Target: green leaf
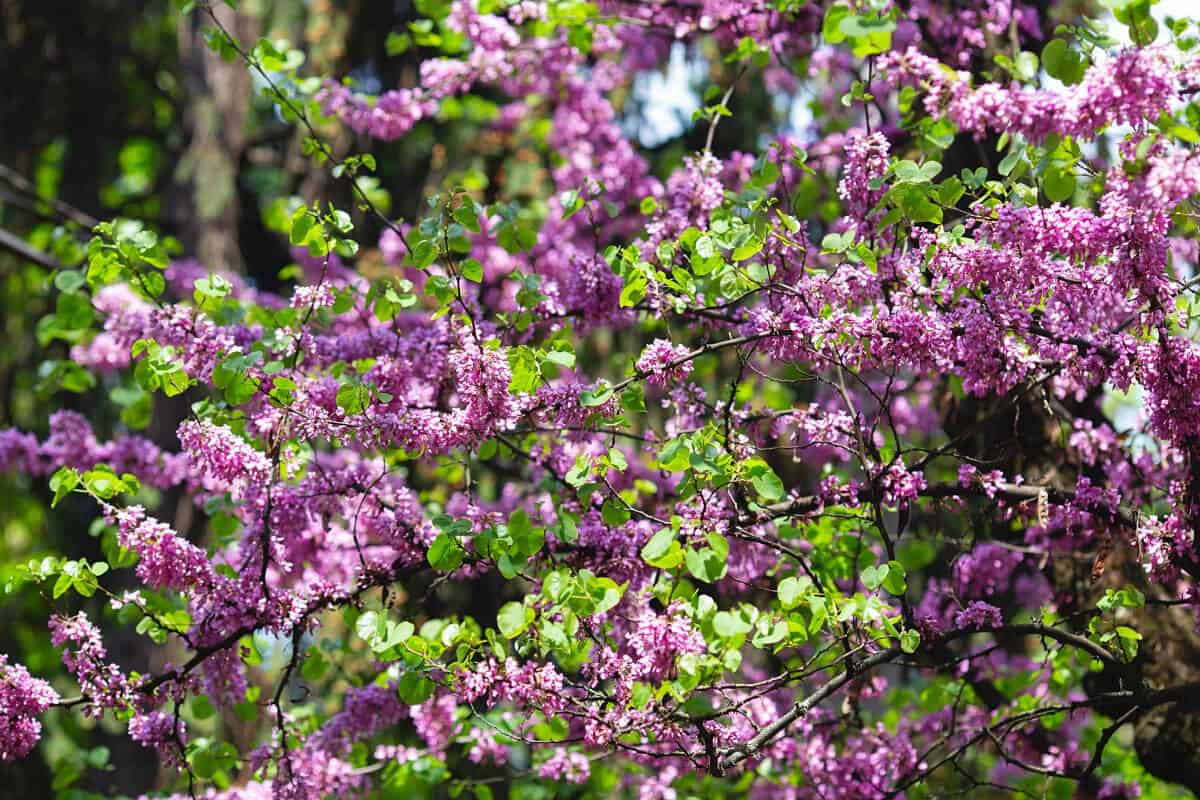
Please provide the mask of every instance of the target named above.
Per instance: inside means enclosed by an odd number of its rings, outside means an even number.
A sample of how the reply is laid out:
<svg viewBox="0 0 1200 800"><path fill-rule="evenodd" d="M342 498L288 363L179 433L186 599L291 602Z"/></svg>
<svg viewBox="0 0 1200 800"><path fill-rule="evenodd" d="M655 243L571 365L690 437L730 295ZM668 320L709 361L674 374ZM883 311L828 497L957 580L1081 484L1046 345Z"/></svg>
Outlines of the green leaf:
<svg viewBox="0 0 1200 800"><path fill-rule="evenodd" d="M1069 58L1070 50L1068 43L1061 39L1055 38L1046 44L1042 52L1041 60L1048 74L1060 80L1064 77L1066 64Z"/></svg>
<svg viewBox="0 0 1200 800"><path fill-rule="evenodd" d="M1047 169L1043 177L1043 190L1047 198L1054 202L1066 202L1074 195L1076 188L1076 179L1072 169L1053 166Z"/></svg>
<svg viewBox="0 0 1200 800"><path fill-rule="evenodd" d="M622 409L635 413L646 413L647 409L645 402L644 387L639 383L634 383L624 389L621 394L620 401Z"/></svg>
<svg viewBox="0 0 1200 800"><path fill-rule="evenodd" d="M1082 80L1087 68L1087 61L1083 55L1070 47L1067 41L1056 38L1047 43L1042 52L1041 61L1048 74L1068 85L1077 84Z"/></svg>
<svg viewBox="0 0 1200 800"><path fill-rule="evenodd" d="M850 15L842 19L838 25L840 32L851 40L853 53L861 58L885 52L891 48L892 34L896 27L895 21L889 18L882 18L874 15L866 16Z"/></svg>
<svg viewBox="0 0 1200 800"><path fill-rule="evenodd" d="M418 705L431 698L436 690L436 684L420 673L411 670L405 672L399 680L397 689L398 695L403 702L408 705Z"/></svg>
<svg viewBox="0 0 1200 800"><path fill-rule="evenodd" d="M729 611L718 611L713 618L713 628L716 633L723 638L732 638L749 632L752 628L752 623L746 619L744 613L736 613Z"/></svg>
<svg viewBox="0 0 1200 800"><path fill-rule="evenodd" d="M472 258L466 260L461 263L460 267L463 277L467 280L476 283L482 283L483 277L483 269L481 263L477 260Z"/></svg>
<svg viewBox="0 0 1200 800"><path fill-rule="evenodd" d="M651 537L642 548L641 553L642 558L649 563L664 556L675 541L675 532L670 528L662 528Z"/></svg>
<svg viewBox="0 0 1200 800"><path fill-rule="evenodd" d="M1133 641L1139 641L1143 638L1141 634L1132 628L1125 626L1116 626L1116 634L1122 639Z"/></svg>
<svg viewBox="0 0 1200 800"><path fill-rule="evenodd" d="M118 476L112 468L107 465L101 464L82 474L82 482L87 491L100 499L107 500L123 493L132 493L138 489L137 480L131 475Z"/></svg>
<svg viewBox="0 0 1200 800"><path fill-rule="evenodd" d="M481 229L479 221L479 216L474 201L468 198L453 212L453 218L460 224L471 232L478 233Z"/></svg>
<svg viewBox="0 0 1200 800"><path fill-rule="evenodd" d="M389 640L398 643L402 643L408 640L415 633L415 626L409 621L403 620L397 623L389 623Z"/></svg>
<svg viewBox="0 0 1200 800"><path fill-rule="evenodd" d="M528 628L534 617L534 613L532 609L518 602L509 602L500 608L497 617L497 626L502 634L508 639L514 639Z"/></svg>
<svg viewBox="0 0 1200 800"><path fill-rule="evenodd" d="M400 55L407 51L412 45L412 39L408 34L396 32L390 32L385 41L385 48L388 56L395 56Z"/></svg>
<svg viewBox="0 0 1200 800"><path fill-rule="evenodd" d="M575 353L569 350L553 350L547 352L544 357L548 361L556 365L569 369L575 368L576 360Z"/></svg>
<svg viewBox="0 0 1200 800"><path fill-rule="evenodd" d="M685 563L689 572L699 580L710 583L716 582L725 576L727 569L726 557L722 555L712 548L704 548L699 550L688 549L685 553Z"/></svg>
<svg viewBox="0 0 1200 800"><path fill-rule="evenodd" d="M368 643L374 653L383 653L401 644L412 636L416 628L410 621L392 622L384 612L367 611L360 616L356 624L356 631L361 638Z"/></svg>
<svg viewBox="0 0 1200 800"><path fill-rule="evenodd" d="M594 407L602 405L612 398L613 392L611 387L602 381L595 387L582 390L580 396L580 402L583 407Z"/></svg>
<svg viewBox="0 0 1200 800"><path fill-rule="evenodd" d="M888 573L888 567L885 563L884 565L872 565L863 570L861 576L864 586L871 591L877 590L882 584Z"/></svg>
<svg viewBox="0 0 1200 800"><path fill-rule="evenodd" d="M564 475L564 480L571 486L578 489L590 480L592 464L590 457L585 453L581 453L577 458L575 463L569 471Z"/></svg>
<svg viewBox="0 0 1200 800"><path fill-rule="evenodd" d="M898 561L888 561L886 566L887 572L882 581L882 586L890 593L896 596L900 596L904 594L907 588L906 575L903 565Z"/></svg>
<svg viewBox="0 0 1200 800"><path fill-rule="evenodd" d="M919 183L910 183L897 186L894 190L896 199L900 208L909 219L914 222L922 222L941 223L943 218L942 209L930 200L931 187L927 184Z"/></svg>
<svg viewBox="0 0 1200 800"><path fill-rule="evenodd" d="M356 382L348 382L339 387L336 396L337 406L351 416L363 413L370 404L370 390L364 384Z"/></svg>
<svg viewBox="0 0 1200 800"><path fill-rule="evenodd" d="M622 525L630 519L630 512L626 506L615 498L610 498L604 502L601 511L602 518L606 525L613 527L618 527Z"/></svg>
<svg viewBox="0 0 1200 800"><path fill-rule="evenodd" d="M520 220L502 222L497 229L497 243L505 250L510 253L516 253L531 249L537 242L537 230L528 223Z"/></svg>
<svg viewBox="0 0 1200 800"><path fill-rule="evenodd" d="M207 780L211 778L216 773L217 769L216 762L206 747L192 754L191 761L192 770L199 778Z"/></svg>
<svg viewBox="0 0 1200 800"><path fill-rule="evenodd" d="M521 345L508 348L506 354L512 376L510 381L509 390L516 393L525 394L532 393L542 384L543 380L534 350L526 345Z"/></svg>
<svg viewBox="0 0 1200 800"><path fill-rule="evenodd" d="M760 496L768 502L776 502L783 498L786 491L781 479L765 461L756 458L746 462L745 466L751 483Z"/></svg>
<svg viewBox="0 0 1200 800"><path fill-rule="evenodd" d="M965 192L965 187L962 181L956 176L952 176L941 183L938 188L938 199L943 205L950 206L955 206L961 198Z"/></svg>
<svg viewBox="0 0 1200 800"><path fill-rule="evenodd" d="M427 555L430 565L441 572L451 572L459 567L465 559L466 553L458 542L456 537L446 533L440 533L429 547Z"/></svg>
<svg viewBox="0 0 1200 800"><path fill-rule="evenodd" d="M735 261L744 261L756 255L762 250L763 242L757 239L753 239L738 247L732 252L732 259Z"/></svg>
<svg viewBox="0 0 1200 800"><path fill-rule="evenodd" d="M560 204L562 207L562 219L568 219L582 209L586 201L577 190L569 190L561 193L559 197Z"/></svg>
<svg viewBox="0 0 1200 800"><path fill-rule="evenodd" d="M822 37L827 44L837 44L845 41L846 36L841 27L841 23L851 15L851 9L842 3L836 3L827 9L823 20L822 31Z"/></svg>
<svg viewBox="0 0 1200 800"><path fill-rule="evenodd" d="M643 275L636 275L629 280L623 287L619 297L619 306L623 308L630 308L635 306L642 301L645 297L648 286L648 281Z"/></svg>
<svg viewBox="0 0 1200 800"><path fill-rule="evenodd" d="M998 166L998 172L1003 176L1008 176L1012 173L1016 166L1018 161L1024 156L1024 150L1014 147L1002 160Z"/></svg>
<svg viewBox="0 0 1200 800"><path fill-rule="evenodd" d="M424 269L434 263L438 256L438 250L435 243L426 239L419 239L412 247L409 257L413 266L418 269Z"/></svg>
<svg viewBox="0 0 1200 800"><path fill-rule="evenodd" d="M300 207L292 216L290 222L289 240L292 245L301 246L307 242L310 233L315 225L315 220L307 207Z"/></svg>
<svg viewBox="0 0 1200 800"><path fill-rule="evenodd" d="M387 620L386 616L374 611L367 611L358 618L355 628L358 636L368 643L374 651L377 642L382 642L386 637L386 626Z"/></svg>
<svg viewBox="0 0 1200 800"><path fill-rule="evenodd" d="M789 576L779 583L778 592L781 606L787 611L799 605L806 596L812 591L813 585L811 579L806 576L799 577Z"/></svg>
<svg viewBox="0 0 1200 800"><path fill-rule="evenodd" d="M216 710L209 698L205 695L198 694L194 696L191 701L191 707L193 716L198 719L207 719L215 715Z"/></svg>
<svg viewBox="0 0 1200 800"><path fill-rule="evenodd" d="M232 292L232 284L221 275L211 274L195 281L194 286L193 297L198 306L204 308L216 304Z"/></svg>
<svg viewBox="0 0 1200 800"><path fill-rule="evenodd" d="M1139 608L1145 606L1145 595L1134 586L1126 586L1118 590L1108 589L1103 597L1097 603L1097 607L1103 611L1109 611L1117 607Z"/></svg>
<svg viewBox="0 0 1200 800"><path fill-rule="evenodd" d="M675 532L670 528L663 528L653 535L641 550L641 556L647 564L660 569L672 569L677 566L683 561L684 555L683 548L675 538Z"/></svg>
<svg viewBox="0 0 1200 800"><path fill-rule="evenodd" d="M569 543L578 539L578 519L573 515L565 511L560 511L558 522L558 526L555 530L556 535L559 540L563 542Z"/></svg>
<svg viewBox="0 0 1200 800"><path fill-rule="evenodd" d="M849 233L843 234L837 232L826 234L823 238L821 244L822 250L836 253L843 252L849 248L854 239L853 234Z"/></svg>
<svg viewBox="0 0 1200 800"><path fill-rule="evenodd" d="M92 374L72 361L45 361L40 365L38 370L39 382L37 386L39 392L52 393L60 388L75 393L82 393L88 391L96 385L96 379Z"/></svg>
<svg viewBox="0 0 1200 800"><path fill-rule="evenodd" d="M55 275L54 284L59 291L66 292L73 292L77 291L86 285L86 278L82 273L72 270L60 271Z"/></svg>
<svg viewBox="0 0 1200 800"><path fill-rule="evenodd" d="M301 675L304 680L309 682L314 683L320 680L327 670L329 664L322 654L319 650L314 650L306 655L301 670Z"/></svg>
<svg viewBox="0 0 1200 800"><path fill-rule="evenodd" d="M909 654L915 653L921 642L921 637L919 632L914 630L906 630L900 634L900 647L903 652Z"/></svg>
<svg viewBox="0 0 1200 800"><path fill-rule="evenodd" d="M1017 56L1015 63L1016 74L1022 79L1026 81L1031 81L1036 77L1039 64L1038 56L1034 53L1029 51L1021 51Z"/></svg>
<svg viewBox="0 0 1200 800"><path fill-rule="evenodd" d="M95 314L90 298L82 294L76 293L60 293L56 302L56 319L59 326L63 329L69 331L81 330L89 327L95 318Z"/></svg>
<svg viewBox="0 0 1200 800"><path fill-rule="evenodd" d="M585 588L595 602L590 614L602 614L614 608L620 601L623 595L624 587L618 584L610 578L602 577L598 578L592 578L585 583Z"/></svg>
<svg viewBox="0 0 1200 800"><path fill-rule="evenodd" d="M49 480L49 487L55 493L52 502L52 507L56 507L61 500L73 491L80 484L80 474L71 467L60 467Z"/></svg>
<svg viewBox="0 0 1200 800"><path fill-rule="evenodd" d="M779 618L773 618L764 615L760 617L755 627L755 634L752 640L753 647L764 649L781 641L788 635L788 624L786 620Z"/></svg>

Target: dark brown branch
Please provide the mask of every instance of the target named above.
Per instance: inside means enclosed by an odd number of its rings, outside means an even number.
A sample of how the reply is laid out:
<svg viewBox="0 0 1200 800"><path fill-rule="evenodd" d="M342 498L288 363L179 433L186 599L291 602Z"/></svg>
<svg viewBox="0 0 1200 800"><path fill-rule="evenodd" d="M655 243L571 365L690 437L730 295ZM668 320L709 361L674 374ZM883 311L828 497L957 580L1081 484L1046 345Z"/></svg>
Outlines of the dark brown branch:
<svg viewBox="0 0 1200 800"><path fill-rule="evenodd" d="M793 723L807 714L821 702L836 692L864 671L892 661L902 653L896 646L869 656L856 663L848 664L846 670L828 681L806 697L796 702L793 707L745 743L729 749L717 760L717 774L722 774L758 752Z"/></svg>
<svg viewBox="0 0 1200 800"><path fill-rule="evenodd" d="M20 237L5 229L0 227L0 248L8 251L23 259L34 263L47 269L54 270L62 269L63 265L56 259L50 255L30 245Z"/></svg>

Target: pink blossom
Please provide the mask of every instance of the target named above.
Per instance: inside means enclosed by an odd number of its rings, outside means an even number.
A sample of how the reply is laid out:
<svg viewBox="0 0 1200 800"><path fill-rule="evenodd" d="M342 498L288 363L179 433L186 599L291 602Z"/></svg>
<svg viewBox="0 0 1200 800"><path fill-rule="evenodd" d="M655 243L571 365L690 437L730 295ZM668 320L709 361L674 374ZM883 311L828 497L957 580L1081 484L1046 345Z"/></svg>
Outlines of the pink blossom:
<svg viewBox="0 0 1200 800"><path fill-rule="evenodd" d="M0 761L9 761L25 757L35 746L41 735L41 723L35 718L59 701L59 696L46 681L33 677L22 664L10 664L6 655L0 653L0 718L5 721L0 727Z"/></svg>
<svg viewBox="0 0 1200 800"><path fill-rule="evenodd" d="M691 360L685 360L690 351L684 345L673 345L669 340L657 339L645 348L636 364L636 369L647 376L647 381L653 385L663 387L683 381L690 373L693 367Z"/></svg>

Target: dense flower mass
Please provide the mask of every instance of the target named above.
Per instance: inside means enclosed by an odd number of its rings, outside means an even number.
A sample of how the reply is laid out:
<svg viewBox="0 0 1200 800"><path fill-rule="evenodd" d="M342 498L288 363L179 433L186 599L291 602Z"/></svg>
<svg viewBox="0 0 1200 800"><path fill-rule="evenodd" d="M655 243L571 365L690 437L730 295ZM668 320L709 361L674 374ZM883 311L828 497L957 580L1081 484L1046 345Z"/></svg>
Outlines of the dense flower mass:
<svg viewBox="0 0 1200 800"><path fill-rule="evenodd" d="M677 383L685 379L692 369L692 362L686 357L689 355L686 347L672 344L666 340L658 339L647 346L636 363L637 370L647 375L647 380L650 384L663 387Z"/></svg>
<svg viewBox="0 0 1200 800"><path fill-rule="evenodd" d="M972 601L967 607L956 614L954 622L958 628L972 628L1001 627L1003 623L1001 611L994 606L982 601Z"/></svg>
<svg viewBox="0 0 1200 800"><path fill-rule="evenodd" d="M1187 23L1157 23L1144 3L1109 4L1131 43L1122 45L1074 4L897 1L431 2L385 49L414 58L403 85L371 95L371 81L303 75L304 54L268 40L243 48L206 2L196 8L220 53L247 61L281 118L301 125L305 149L353 194L353 208L282 199L266 216L294 249L278 293L174 255L148 226L125 219L97 225L83 265L45 282L58 296L38 334L68 342L79 392L112 392L115 413L56 410L38 431L0 430L0 470L39 489L70 525L94 510L77 552L50 552L4 571L10 597L45 605L52 659L18 659L79 690L71 699L0 654L0 761L29 756L52 706L124 732L177 778L157 787L175 797L359 800L374 796L572 797L870 799L1000 792L1052 797L1171 797L1179 784L1200 792L1200 667L1178 654L1200 652L1200 340L1195 322L1200 122L1196 41ZM715 79L681 140L655 150L638 137L638 87L660 67L698 58ZM478 151L470 164L440 164L415 219L389 218L386 161L411 144L441 163L446 125ZM781 106L804 100L809 118L776 124ZM148 659L124 651L129 636L149 643ZM765 131L744 122L757 109L774 123ZM54 717L61 738L86 735Z"/></svg>
<svg viewBox="0 0 1200 800"><path fill-rule="evenodd" d="M0 655L0 719L4 720L3 731L0 735L0 761L8 761L26 756L33 749L41 735L41 725L37 718L52 705L58 701L59 697L46 681L32 676L23 665L9 663L7 656Z"/></svg>
<svg viewBox="0 0 1200 800"><path fill-rule="evenodd" d="M146 747L154 748L162 759L164 764L171 766L181 766L180 755L186 742L186 735L183 723L176 718L161 711L154 711L149 713L136 715L130 720L128 730L131 739Z"/></svg>
<svg viewBox="0 0 1200 800"><path fill-rule="evenodd" d="M89 709L90 715L101 716L106 708L128 708L134 701L134 688L128 676L117 665L107 661L108 654L98 628L83 612L71 617L51 616L48 623L51 645L63 648L62 662L65 668L74 676L83 690L93 702Z"/></svg>

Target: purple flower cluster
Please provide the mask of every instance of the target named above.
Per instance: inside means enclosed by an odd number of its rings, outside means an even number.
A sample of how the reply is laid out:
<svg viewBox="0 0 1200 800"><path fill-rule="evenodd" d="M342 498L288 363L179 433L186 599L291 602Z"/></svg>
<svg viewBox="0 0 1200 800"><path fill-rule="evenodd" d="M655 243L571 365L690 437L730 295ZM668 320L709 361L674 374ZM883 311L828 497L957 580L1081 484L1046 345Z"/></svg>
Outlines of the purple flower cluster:
<svg viewBox="0 0 1200 800"><path fill-rule="evenodd" d="M709 152L686 158L683 168L673 173L667 183L664 200L665 204L646 227L647 238L644 250L651 254L660 242L674 239L689 227L695 227L700 230L707 230L710 216L720 205L724 196L724 189L721 178L721 162Z"/></svg>
<svg viewBox="0 0 1200 800"><path fill-rule="evenodd" d="M219 580L205 551L181 538L166 524L148 517L141 506L132 506L121 510L112 509L108 512L117 524L120 544L138 555L137 575L149 586L182 591L193 589L211 589Z"/></svg>
<svg viewBox="0 0 1200 800"><path fill-rule="evenodd" d="M128 730L131 739L141 745L155 749L163 763L169 766L181 767L183 763L182 756L182 748L187 744L186 727L183 722L173 715L160 711L154 711L143 714L137 714L129 721Z"/></svg>
<svg viewBox="0 0 1200 800"><path fill-rule="evenodd" d="M903 463L896 462L879 476L879 482L882 492L883 503L888 506L907 506L917 498L927 485L923 475L919 472L913 472L908 470Z"/></svg>
<svg viewBox="0 0 1200 800"><path fill-rule="evenodd" d="M417 733L425 743L428 752L443 758L456 732L458 703L455 696L449 692L434 697L419 705L411 708L410 714Z"/></svg>
<svg viewBox="0 0 1200 800"><path fill-rule="evenodd" d="M1121 529L1152 579L1178 597L1194 598L1196 441L1200 441L1200 359L1179 288L1200 252L1178 234L1176 208L1200 191L1200 157L1151 123L1200 81L1196 60L1181 72L1162 48L1131 48L1093 65L1080 84L1057 90L972 81L920 51L927 44L955 49L957 67L970 68L996 37L1042 38L1035 8L1012 0L894 3L894 49L871 60L871 127L861 127L862 108L779 141L764 158L697 152L659 179L632 139L619 98L629 88L632 65L659 63L674 42L761 45L770 85L799 84L786 59L809 55L822 18L814 3L783 10L743 0L599 1L610 16L583 47L559 30L559 8L528 0L494 9L459 0L440 23L463 52L421 62L418 85L367 98L331 81L318 96L326 111L357 131L387 141L403 136L448 98L484 87L504 103L488 135L535 139L546 151L537 239L518 253L505 238L508 208L492 206L452 248L481 262L482 280L456 280L456 256L418 272L403 265L405 245L390 227L378 244L388 268L431 290L411 309L371 312L380 285L343 262L298 256L312 282L282 298L231 279L242 316L144 302L126 286L103 287L93 298L104 328L72 348L78 362L100 371L129 369L133 342L153 338L213 398L178 428L179 454L123 433L107 442L80 413L55 412L46 438L0 430L0 469L34 477L106 463L156 489L177 489L217 518L195 543L135 505L103 507L142 587L114 605L182 600L193 623L179 635L189 659L148 682L109 663L99 629L84 614L51 618L51 637L81 687L86 713L130 716L129 735L174 767L188 738L171 706L202 692L225 710L255 699L252 641L293 642L288 680L317 685L300 658L334 638L359 660L336 679L341 704L316 696L302 714L281 692L246 767L254 779L213 799L365 797L375 768L397 774L474 763L523 769L546 780L587 783L607 752L633 767L618 789L666 799L717 752L742 753L751 797L889 797L932 760L929 749L966 743L1004 710L966 707L883 723L860 700L889 697L889 680L819 654L855 644L867 660L889 652L860 634L891 612L880 594L840 602L863 557L893 542L859 545L872 526L907 537L969 509L962 555L907 582L924 642L952 631L991 631L1053 602L1051 555L1102 548ZM955 128L970 134L1090 140L1120 124L1135 128L1113 150L1071 163L1069 202L1043 202L1044 187L1015 178L964 193L979 175L939 176L923 220L904 219L926 190L895 165L918 151L887 87L900 87L928 128L923 147ZM536 622L503 639L471 617L418 607L403 660L321 627L331 610L419 603L408 578L437 569L448 538L459 556L435 585L517 570ZM58 700L50 686L0 655L0 759L25 755L41 733L36 716ZM983 681L1036 673L1038 666L1008 638L941 671L920 658L911 675ZM1028 424L1030 388L1050 415L1076 414L1050 462L1027 470L1008 432ZM646 343L623 384L655 387L649 414L634 391L586 405L603 372L587 359L610 341ZM687 243L750 223L763 245L753 259L687 259ZM1147 391L1146 414L1132 437L1101 421L1099 397L1136 383ZM804 62L813 75L830 75L817 102L850 90L860 63L846 47L824 47ZM845 674L837 700L805 710L785 735L739 750L829 679ZM1012 735L1014 751L1048 769L1079 770L1078 745L1044 747L1023 729ZM646 302L624 308L609 246L649 275ZM591 615L583 586L600 575L620 599ZM186 295L204 270L182 261L166 273L172 289ZM241 360L250 390L235 403L223 365ZM806 594L784 608L779 584L808 571ZM578 342L578 361L551 367L550 343ZM671 533L670 568L645 554L659 532ZM777 480L760 470L751 493L738 464L769 460ZM811 675L772 671L791 657L813 659ZM453 300L429 314L439 280L455 284ZM717 710L697 723L680 715L691 699ZM830 231L854 240L849 248L809 246ZM548 720L567 729L553 744L537 730ZM996 413L995 431L958 417ZM561 602L547 574L574 583ZM432 693L402 702L414 678ZM1061 692L1039 678L1038 701ZM540 386L513 391L534 370Z"/></svg>
<svg viewBox="0 0 1200 800"><path fill-rule="evenodd" d="M9 761L24 757L34 748L41 735L41 724L36 718L59 700L59 696L46 681L33 677L23 665L9 663L6 655L0 653L0 761Z"/></svg>
<svg viewBox="0 0 1200 800"><path fill-rule="evenodd" d="M553 748L551 755L538 766L537 774L543 778L579 784L585 783L590 775L590 763L587 757L580 753L564 747Z"/></svg>
<svg viewBox="0 0 1200 800"><path fill-rule="evenodd" d="M837 188L838 196L844 201L847 217L859 223L867 221L869 213L878 203L885 191L883 187L873 187L872 183L884 177L889 165L888 157L890 149L887 139L879 131L869 135L859 134L850 137L845 146L845 172Z"/></svg>
<svg viewBox="0 0 1200 800"><path fill-rule="evenodd" d="M131 681L116 665L107 662L107 651L103 644L99 630L83 612L71 617L64 617L57 614L51 616L48 624L51 635L51 643L56 647L65 647L62 658L64 666L76 677L84 693L91 702L85 712L98 718L107 709L126 709L135 706L135 689Z"/></svg>
<svg viewBox="0 0 1200 800"><path fill-rule="evenodd" d="M884 55L880 60L879 72L890 80L926 87L924 106L929 115L951 119L961 130L977 134L1008 132L1039 141L1053 134L1089 139L1108 126L1116 124L1132 124L1155 119L1178 98L1179 76L1166 49L1150 47L1125 50L1110 63L1095 65L1088 70L1082 82L1064 92L1028 89L1016 84L1005 86L994 82L971 88L966 73L947 73L937 61L914 48Z"/></svg>
<svg viewBox="0 0 1200 800"><path fill-rule="evenodd" d="M690 653L703 653L708 649L705 639L695 628L683 609L682 604L676 603L660 616L647 608L636 620L626 639L625 646L633 659L633 677L640 679L661 680L672 672L679 656Z"/></svg>
<svg viewBox="0 0 1200 800"><path fill-rule="evenodd" d="M204 421L198 422L186 421L179 426L177 435L195 470L205 477L207 483L216 491L232 491L238 496L256 492L266 485L271 473L271 465L266 455L254 448L227 428Z"/></svg>
<svg viewBox="0 0 1200 800"><path fill-rule="evenodd" d="M686 346L673 344L667 339L657 339L645 348L636 363L636 369L647 376L647 380L650 384L661 387L679 384L690 374L693 365L691 361L685 360L690 352Z"/></svg>
<svg viewBox="0 0 1200 800"><path fill-rule="evenodd" d="M981 601L972 601L963 609L956 613L954 620L955 627L961 629L973 629L996 628L1003 626L1003 618L1000 609L988 603Z"/></svg>

